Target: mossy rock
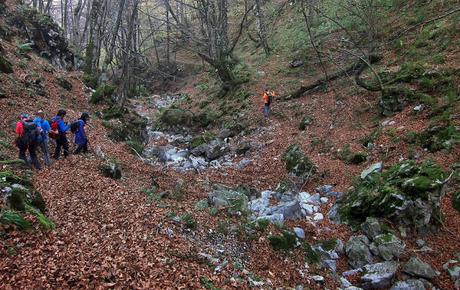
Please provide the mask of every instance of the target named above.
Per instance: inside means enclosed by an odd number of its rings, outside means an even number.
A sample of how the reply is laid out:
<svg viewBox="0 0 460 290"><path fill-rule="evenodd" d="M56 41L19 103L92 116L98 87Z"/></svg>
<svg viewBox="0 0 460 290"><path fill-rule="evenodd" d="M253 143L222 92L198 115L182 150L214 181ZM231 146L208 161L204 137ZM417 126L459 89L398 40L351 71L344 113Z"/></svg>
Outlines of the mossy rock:
<svg viewBox="0 0 460 290"><path fill-rule="evenodd" d="M195 136L191 140L189 145L190 149L193 149L210 141L216 138L216 135L212 132L205 132L205 133Z"/></svg>
<svg viewBox="0 0 460 290"><path fill-rule="evenodd" d="M295 234L288 231L283 231L281 235L272 235L268 237L271 246L276 250L282 250L286 251L294 249L294 248L296 244L296 238Z"/></svg>
<svg viewBox="0 0 460 290"><path fill-rule="evenodd" d="M300 177L307 177L312 175L317 172L317 168L311 160L306 156L304 152L298 144L291 144L288 148L283 156L284 163L285 161L287 171L290 173Z"/></svg>
<svg viewBox="0 0 460 290"><path fill-rule="evenodd" d="M45 213L46 209L46 204L40 192L36 191L33 196L31 201L31 205L38 209L43 213Z"/></svg>
<svg viewBox="0 0 460 290"><path fill-rule="evenodd" d="M412 225L417 228L438 224L440 209L440 199L446 175L442 168L433 162L427 161L418 165L413 161L406 161L395 165L381 173L376 172L355 184L354 188L345 195L343 199L339 201L338 208L338 212L341 220L351 225L358 225L365 221L367 217L383 218L391 220L397 223L407 223Z"/></svg>
<svg viewBox="0 0 460 290"><path fill-rule="evenodd" d="M122 175L122 172L120 167L118 163L111 161L109 161L103 164L99 167L103 176L108 177L114 179L121 179Z"/></svg>
<svg viewBox="0 0 460 290"><path fill-rule="evenodd" d="M458 211L460 214L460 191L458 191L452 194L452 207Z"/></svg>
<svg viewBox="0 0 460 290"><path fill-rule="evenodd" d="M160 120L164 125L169 126L190 126L192 122L192 119L193 115L188 111L182 109L176 108L168 108L161 112L160 119Z"/></svg>
<svg viewBox="0 0 460 290"><path fill-rule="evenodd" d="M68 91L71 91L72 89L72 85L68 80L61 76L60 76L56 78L56 83L63 88Z"/></svg>
<svg viewBox="0 0 460 290"><path fill-rule="evenodd" d="M13 188L11 192L11 194L9 198L9 204L11 208L12 209L20 211L24 211L26 207L27 201L27 192L21 189L17 188Z"/></svg>
<svg viewBox="0 0 460 290"><path fill-rule="evenodd" d="M4 56L0 55L0 72L10 74L8 73L13 73L13 67L12 65Z"/></svg>

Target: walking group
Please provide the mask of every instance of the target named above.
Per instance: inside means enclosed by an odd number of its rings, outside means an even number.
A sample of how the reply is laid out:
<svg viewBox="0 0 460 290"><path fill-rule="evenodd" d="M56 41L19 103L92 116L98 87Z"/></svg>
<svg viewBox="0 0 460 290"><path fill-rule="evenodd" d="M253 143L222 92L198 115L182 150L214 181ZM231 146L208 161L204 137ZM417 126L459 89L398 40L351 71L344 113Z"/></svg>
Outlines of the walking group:
<svg viewBox="0 0 460 290"><path fill-rule="evenodd" d="M55 148L53 156L56 160L60 158L62 154L66 157L69 155L69 149L68 132L75 134L74 140L76 146L75 154L88 152L88 139L85 130L85 126L89 120L89 114L84 112L79 119L69 124L65 121L66 111L62 109L48 122L43 111L37 111L34 117L24 113L19 116L19 120L16 125L16 144L19 150L19 158L23 160L28 166L34 166L37 170L41 169L40 161L37 156L37 149L41 150L43 155L43 160L46 165L50 165L50 156L49 151L50 139L55 140ZM25 155L29 152L29 158Z"/></svg>

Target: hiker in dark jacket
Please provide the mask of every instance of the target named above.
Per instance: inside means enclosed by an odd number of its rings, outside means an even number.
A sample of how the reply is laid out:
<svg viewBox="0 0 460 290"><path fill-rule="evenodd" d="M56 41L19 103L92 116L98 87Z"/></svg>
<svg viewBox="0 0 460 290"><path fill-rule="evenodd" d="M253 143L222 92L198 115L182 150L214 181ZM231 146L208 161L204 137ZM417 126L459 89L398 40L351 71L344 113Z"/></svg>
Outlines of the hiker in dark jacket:
<svg viewBox="0 0 460 290"><path fill-rule="evenodd" d="M89 115L87 112L83 112L79 120L75 121L78 123L78 128L75 134L75 144L77 145L77 149L75 150L75 154L79 154L81 152L86 153L88 150L88 141L87 136L85 130L85 126L89 119Z"/></svg>
<svg viewBox="0 0 460 290"><path fill-rule="evenodd" d="M51 128L49 123L44 117L44 112L40 110L36 113L36 117L33 122L38 126L41 128L41 134L39 137L38 143L38 147L42 150L44 158L45 165L50 165L49 155L48 142L49 141L48 134Z"/></svg>
<svg viewBox="0 0 460 290"><path fill-rule="evenodd" d="M40 164L37 158L36 151L37 141L39 130L28 114L20 114L20 121L16 125L16 136L17 134L16 144L19 149L19 158L23 160L29 167L31 162L36 169L40 170L41 168ZM28 150L30 157L30 162L25 155Z"/></svg>
<svg viewBox="0 0 460 290"><path fill-rule="evenodd" d="M52 124L51 126L53 130L57 130L56 141L56 147L54 155L54 159L58 160L61 154L61 148L63 149L64 157L67 157L69 154L69 143L67 137L67 133L69 129L69 126L64 122L64 118L66 114L66 110L60 109L62 110L59 110L56 116L51 120Z"/></svg>

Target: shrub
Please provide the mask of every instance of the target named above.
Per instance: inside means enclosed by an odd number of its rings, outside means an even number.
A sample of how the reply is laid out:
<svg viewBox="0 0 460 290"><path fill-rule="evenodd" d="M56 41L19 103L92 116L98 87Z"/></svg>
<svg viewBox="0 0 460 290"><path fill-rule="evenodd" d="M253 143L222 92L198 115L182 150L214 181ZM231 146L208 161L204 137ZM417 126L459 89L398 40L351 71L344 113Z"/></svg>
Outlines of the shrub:
<svg viewBox="0 0 460 290"><path fill-rule="evenodd" d="M184 213L180 218L182 222L188 228L193 230L197 228L197 223L194 219L192 215L189 213Z"/></svg>
<svg viewBox="0 0 460 290"><path fill-rule="evenodd" d="M295 234L288 231L283 231L281 235L272 235L268 237L268 239L272 247L276 250L282 250L286 251L291 250L295 247L296 243L296 238Z"/></svg>

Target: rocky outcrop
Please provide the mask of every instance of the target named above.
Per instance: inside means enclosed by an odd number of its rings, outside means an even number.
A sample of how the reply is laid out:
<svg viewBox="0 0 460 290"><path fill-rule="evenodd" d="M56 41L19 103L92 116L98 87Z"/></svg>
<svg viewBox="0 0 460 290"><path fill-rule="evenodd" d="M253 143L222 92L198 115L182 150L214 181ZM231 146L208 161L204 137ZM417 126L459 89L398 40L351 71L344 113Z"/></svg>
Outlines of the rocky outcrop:
<svg viewBox="0 0 460 290"><path fill-rule="evenodd" d="M48 59L53 65L63 69L77 69L82 66L83 62L70 48L61 28L53 20L50 16L39 13L37 10L26 5L23 5L18 8L18 12L12 20L13 24L19 28L27 38L28 42L32 43L32 48L43 57Z"/></svg>

